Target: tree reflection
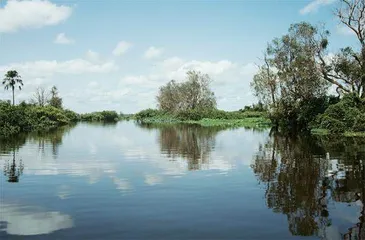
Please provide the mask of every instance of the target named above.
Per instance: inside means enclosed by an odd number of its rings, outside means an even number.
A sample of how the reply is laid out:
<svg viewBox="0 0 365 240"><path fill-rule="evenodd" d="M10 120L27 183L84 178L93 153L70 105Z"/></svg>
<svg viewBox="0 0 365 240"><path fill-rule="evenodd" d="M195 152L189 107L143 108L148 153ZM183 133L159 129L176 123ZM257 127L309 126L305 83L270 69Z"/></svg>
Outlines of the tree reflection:
<svg viewBox="0 0 365 240"><path fill-rule="evenodd" d="M19 179L23 172L24 166L21 159L19 162L19 165L16 164L16 158L15 151L14 149L12 156L12 161L7 161L7 162L4 166L4 174L8 179L7 181L11 183L15 183L19 182Z"/></svg>
<svg viewBox="0 0 365 240"><path fill-rule="evenodd" d="M176 161L179 157L187 160L189 170L200 170L204 166L209 166L210 153L215 146L215 140L217 133L225 129L221 127L203 127L199 125L185 124L178 125L176 124L139 124L141 128L150 129L158 129L159 131L158 140L161 152L169 158Z"/></svg>
<svg viewBox="0 0 365 240"><path fill-rule="evenodd" d="M356 202L362 205L365 195L365 172L363 163L365 146L361 141L354 142L354 139L343 139L337 142L330 139L316 139L297 136L293 137L283 136L277 133L272 133L266 143L260 146L251 166L260 183L265 185L265 195L267 207L276 212L287 215L289 231L294 235L308 236L315 235L325 236L332 224L331 215L327 206L329 201L345 202L349 203ZM361 239L365 239L363 223L364 211L363 207L360 214L359 223L355 226L359 236L363 235ZM328 176L328 168L335 157L338 169ZM356 230L350 230L343 237ZM323 157L327 154L327 160Z"/></svg>
<svg viewBox="0 0 365 240"><path fill-rule="evenodd" d="M43 132L35 132L27 134L21 134L8 138L0 138L0 155L12 153L12 160L7 160L4 165L4 174L8 179L7 181L12 183L19 182L19 179L23 172L24 166L22 160L16 161L16 152L27 142L34 142L38 143L38 149L43 153L45 153L46 146L51 146L52 154L56 158L58 154L58 149L62 144L62 139L65 134L70 131L72 126L68 126L57 129L53 131Z"/></svg>
<svg viewBox="0 0 365 240"><path fill-rule="evenodd" d="M72 125L70 126L64 126L50 131L44 132L38 132L30 133L27 137L28 140L33 142L37 142L39 151L43 154L45 154L45 152L50 145L51 148L53 157L56 159L59 153L59 148L62 144L63 137L75 126Z"/></svg>

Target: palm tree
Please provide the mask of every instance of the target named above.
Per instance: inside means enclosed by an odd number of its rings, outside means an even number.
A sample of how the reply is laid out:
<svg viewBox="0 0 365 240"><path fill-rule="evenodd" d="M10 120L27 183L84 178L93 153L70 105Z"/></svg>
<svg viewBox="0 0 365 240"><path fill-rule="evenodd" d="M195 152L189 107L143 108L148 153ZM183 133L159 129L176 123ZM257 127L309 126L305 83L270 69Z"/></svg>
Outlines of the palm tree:
<svg viewBox="0 0 365 240"><path fill-rule="evenodd" d="M23 81L22 81L21 77L16 70L10 70L5 74L5 78L3 80L2 84L5 85L5 90L7 90L10 88L12 89L13 99L13 106L15 103L14 93L16 85L19 84L19 90L21 90L23 85Z"/></svg>

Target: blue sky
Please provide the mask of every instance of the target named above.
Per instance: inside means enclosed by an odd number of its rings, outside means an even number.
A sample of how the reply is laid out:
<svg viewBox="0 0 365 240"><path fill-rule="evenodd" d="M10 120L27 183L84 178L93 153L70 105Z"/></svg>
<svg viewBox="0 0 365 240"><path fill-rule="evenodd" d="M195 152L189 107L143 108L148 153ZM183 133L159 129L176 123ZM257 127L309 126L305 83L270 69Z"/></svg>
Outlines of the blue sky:
<svg viewBox="0 0 365 240"><path fill-rule="evenodd" d="M340 26L332 13L337 4L336 0L280 0L204 0L200 1L186 0L137 0L133 1L115 0L104 1L98 0L61 0L45 1L41 0L7 1L0 0L0 75L11 69L19 70L25 84L24 89L16 94L17 101L28 100L38 86L49 88L54 84L58 87L66 107L79 112L87 112L108 109L131 113L150 107L156 107L155 96L159 87L172 79L183 80L187 71L193 69L208 73L214 81L212 87L217 96L219 109L234 110L257 101L251 94L249 84L256 69L255 63L260 63L260 59L268 41L285 34L291 23L306 21L316 24L322 21L331 32L329 53L336 52L339 48L355 43L355 38ZM11 99L10 92L0 91L0 99Z"/></svg>

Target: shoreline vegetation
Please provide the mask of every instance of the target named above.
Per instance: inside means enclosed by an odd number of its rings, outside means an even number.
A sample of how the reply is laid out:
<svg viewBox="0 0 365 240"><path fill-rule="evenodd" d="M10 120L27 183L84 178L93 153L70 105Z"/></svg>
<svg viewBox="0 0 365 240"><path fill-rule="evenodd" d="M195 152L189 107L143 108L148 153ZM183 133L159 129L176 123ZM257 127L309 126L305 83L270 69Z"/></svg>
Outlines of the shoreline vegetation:
<svg viewBox="0 0 365 240"><path fill-rule="evenodd" d="M155 124L196 124L207 127L212 127L216 126L233 128L238 127L260 128L264 128L271 127L271 122L267 116L266 111L246 111L242 110L229 112L220 110L202 111L187 111L175 113L171 113L153 109L148 109L140 112L134 115L133 119L140 123Z"/></svg>
<svg viewBox="0 0 365 240"><path fill-rule="evenodd" d="M357 136L365 137L365 16L365 5L363 1L341 0L335 12L336 19L352 33L357 43L329 52L329 31L323 26L316 26L306 22L301 22L290 25L286 34L273 39L267 46L257 72L251 82L251 89L259 102L234 112L218 110L216 97L211 87L212 80L208 74L193 70L188 71L185 81L171 80L159 88L156 96L157 108L143 110L135 114L124 115L115 111L107 111L79 114L63 108L62 100L55 85L50 91L39 87L30 101L15 105L15 90L22 90L26 85L16 70L8 70L3 80L4 89L12 91L12 101L0 101L0 137L25 132L51 129L81 121L92 122L115 122L121 120L134 120L141 123L158 124L171 124L176 123L199 124L203 126L245 127L260 128L272 127L281 132L292 133L301 133L317 135Z"/></svg>

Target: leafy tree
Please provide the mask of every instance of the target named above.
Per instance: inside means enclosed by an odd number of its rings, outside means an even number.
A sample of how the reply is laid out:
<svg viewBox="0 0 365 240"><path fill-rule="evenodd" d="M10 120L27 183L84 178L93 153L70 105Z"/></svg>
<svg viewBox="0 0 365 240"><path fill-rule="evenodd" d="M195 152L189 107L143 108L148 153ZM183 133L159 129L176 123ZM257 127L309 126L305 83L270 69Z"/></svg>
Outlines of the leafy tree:
<svg viewBox="0 0 365 240"><path fill-rule="evenodd" d="M169 112L174 112L190 110L216 109L216 99L213 93L210 88L211 79L210 79L209 75L194 71L187 71L187 80L181 83L177 83L176 81L172 80L165 85L160 88L159 93L156 98L157 98L158 106L161 110Z"/></svg>
<svg viewBox="0 0 365 240"><path fill-rule="evenodd" d="M62 109L62 97L61 99L58 95L58 90L56 86L53 86L50 93L51 97L49 101L50 106L52 106L56 108Z"/></svg>
<svg viewBox="0 0 365 240"><path fill-rule="evenodd" d="M311 25L305 22L290 25L288 33L279 38L275 38L268 46L265 53L265 64L259 68L259 72L255 75L251 84L255 95L268 106L273 120L281 125L286 127L290 126L302 128L306 126L315 116L315 111L307 111L311 116L300 117L300 113L303 108L307 110L306 104L313 103L313 99L317 99L321 101L326 94L329 84L321 75L318 65L319 58L318 53L324 52L327 44L328 31Z"/></svg>
<svg viewBox="0 0 365 240"><path fill-rule="evenodd" d="M22 81L21 77L16 70L10 70L5 74L5 78L3 80L2 84L5 85L5 90L11 89L12 91L13 101L13 105L15 105L15 88L17 84L20 91L21 90L23 85L23 81Z"/></svg>

